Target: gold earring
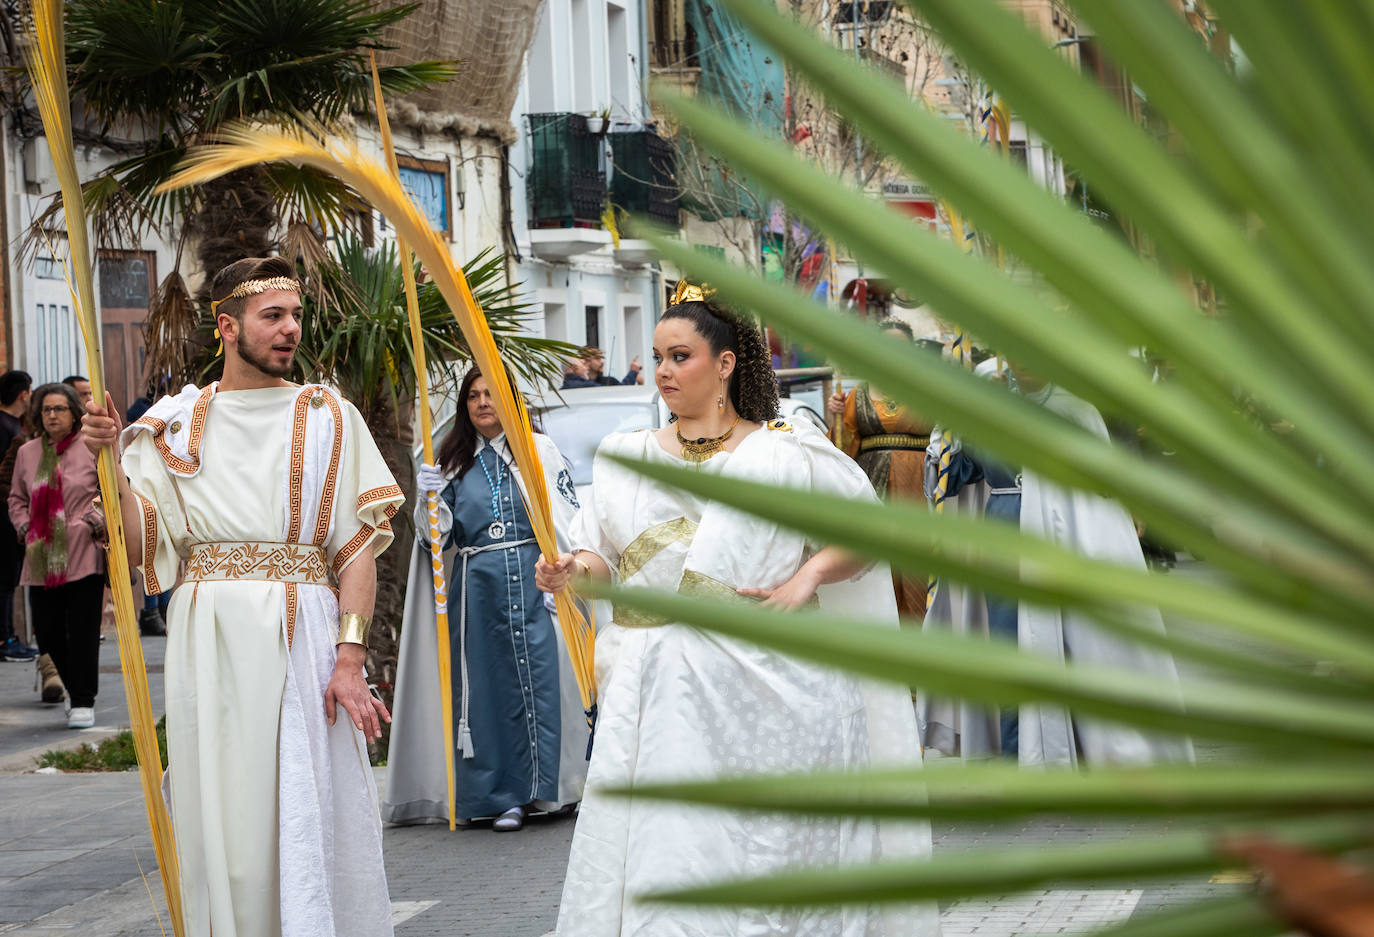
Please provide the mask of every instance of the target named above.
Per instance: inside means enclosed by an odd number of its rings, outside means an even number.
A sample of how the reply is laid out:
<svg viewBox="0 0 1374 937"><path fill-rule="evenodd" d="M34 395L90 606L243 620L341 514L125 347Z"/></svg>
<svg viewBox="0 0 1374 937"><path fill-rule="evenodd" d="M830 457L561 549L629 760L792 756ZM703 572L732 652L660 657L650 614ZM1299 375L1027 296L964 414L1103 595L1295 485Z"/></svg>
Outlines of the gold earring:
<svg viewBox="0 0 1374 937"><path fill-rule="evenodd" d="M718 394L717 403L718 411L723 413L725 406L723 387L724 387L724 378L721 382L722 386L722 392Z"/></svg>

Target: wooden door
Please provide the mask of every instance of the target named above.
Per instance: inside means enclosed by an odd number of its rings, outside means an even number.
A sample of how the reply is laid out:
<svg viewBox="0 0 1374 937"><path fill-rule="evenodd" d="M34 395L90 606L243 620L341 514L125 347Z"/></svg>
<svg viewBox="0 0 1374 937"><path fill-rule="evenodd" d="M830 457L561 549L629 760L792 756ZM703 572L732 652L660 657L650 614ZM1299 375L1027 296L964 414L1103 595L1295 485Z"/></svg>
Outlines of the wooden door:
<svg viewBox="0 0 1374 937"><path fill-rule="evenodd" d="M107 386L117 409L122 413L146 390L144 330L156 281L155 256L151 251L100 251L98 267L101 319L102 354Z"/></svg>

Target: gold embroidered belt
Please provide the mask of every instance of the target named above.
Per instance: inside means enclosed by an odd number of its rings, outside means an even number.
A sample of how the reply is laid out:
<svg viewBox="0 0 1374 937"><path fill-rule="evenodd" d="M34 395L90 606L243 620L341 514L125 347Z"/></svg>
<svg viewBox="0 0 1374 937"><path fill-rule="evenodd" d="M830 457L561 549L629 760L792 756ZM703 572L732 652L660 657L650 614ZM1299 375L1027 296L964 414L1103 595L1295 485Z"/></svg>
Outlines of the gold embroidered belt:
<svg viewBox="0 0 1374 937"><path fill-rule="evenodd" d="M859 452L888 449L923 450L929 446L929 435L901 434L881 434L863 438L860 443Z"/></svg>
<svg viewBox="0 0 1374 937"><path fill-rule="evenodd" d="M222 541L195 544L191 549L187 562L186 581L231 581L242 580L321 585L330 586L328 561L323 549L313 544L239 541Z"/></svg>

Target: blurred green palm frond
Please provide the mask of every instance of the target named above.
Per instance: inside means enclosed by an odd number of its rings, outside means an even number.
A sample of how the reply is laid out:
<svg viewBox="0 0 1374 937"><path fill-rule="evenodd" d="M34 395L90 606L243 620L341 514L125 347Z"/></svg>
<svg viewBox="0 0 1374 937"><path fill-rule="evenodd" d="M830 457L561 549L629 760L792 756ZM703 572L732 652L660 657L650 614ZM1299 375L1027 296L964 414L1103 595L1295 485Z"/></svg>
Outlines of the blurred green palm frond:
<svg viewBox="0 0 1374 937"><path fill-rule="evenodd" d="M303 368L314 378L330 381L359 406L400 414L417 395L415 366L400 263L394 241L368 249L358 238L339 237L328 259L318 266L319 288L314 299L306 303L299 352ZM486 248L464 266L465 274L509 366L518 378L530 383L555 381L562 372L562 361L578 352L577 347L529 333L531 310L519 296L518 286L505 283L504 255ZM418 289L420 320L431 384L437 390L454 383L454 372L470 360L469 348L444 300L432 282L420 282ZM375 413L363 413L370 421Z"/></svg>
<svg viewBox="0 0 1374 937"><path fill-rule="evenodd" d="M1374 17L1359 3L1209 0L1249 65L1232 71L1167 3L1075 0L1076 13L1172 131L1167 147L997 0L911 0L912 9L1163 258L1146 259L1007 161L910 99L903 88L759 0L721 2L904 173L924 181L1006 252L1011 272L920 227L701 99L661 91L659 101L705 148L766 187L862 262L1007 357L1140 431L1171 459L1146 461L949 362L936 360L801 295L667 237L654 238L665 257L739 304L982 448L1058 484L1116 498L1158 538L1199 559L1205 576L1116 568L1000 526L898 506L874 507L791 493L638 462L635 469L876 559L1021 599L1085 611L1112 633L1149 642L1203 668L1186 679L1181 699L1139 676L1046 659L941 633L891 632L806 613L782 617L746 605L614 589L615 602L871 676L988 704L1063 704L1084 715L1241 746L1230 762L1024 774L998 763L862 775L750 779L635 788L635 795L780 811L949 818L1187 816L1190 833L1163 828L1114 846L937 853L932 860L726 883L656 898L752 905L921 900L1088 879L1129 884L1144 876L1193 874L1235 865L1218 843L1237 830L1338 854L1374 844L1374 317L1374 266L1366 257L1374 230ZM1275 934L1285 930L1252 895L1217 898L1120 926L1119 935ZM1152 637L1132 623L1144 604L1197 625ZM1206 317L1178 285L1181 271L1213 286L1222 312ZM1156 381L1141 351L1173 368L1168 381Z"/></svg>

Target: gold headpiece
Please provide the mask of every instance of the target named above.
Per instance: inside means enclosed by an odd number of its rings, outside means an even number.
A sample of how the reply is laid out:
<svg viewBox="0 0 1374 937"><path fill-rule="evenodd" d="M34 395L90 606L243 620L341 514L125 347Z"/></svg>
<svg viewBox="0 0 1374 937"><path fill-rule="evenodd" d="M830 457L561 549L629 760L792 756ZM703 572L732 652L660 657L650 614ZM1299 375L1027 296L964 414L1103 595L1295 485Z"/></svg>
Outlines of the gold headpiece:
<svg viewBox="0 0 1374 937"><path fill-rule="evenodd" d="M226 296L219 300L212 301L210 305L210 313L214 316L218 307L221 303L230 299L250 296L271 290L288 290L300 293L301 289L299 282L293 278L284 276L245 280L237 286Z"/></svg>
<svg viewBox="0 0 1374 937"><path fill-rule="evenodd" d="M669 302L669 306L687 302L706 302L716 291L704 283L700 286L693 286L683 279L678 281Z"/></svg>

